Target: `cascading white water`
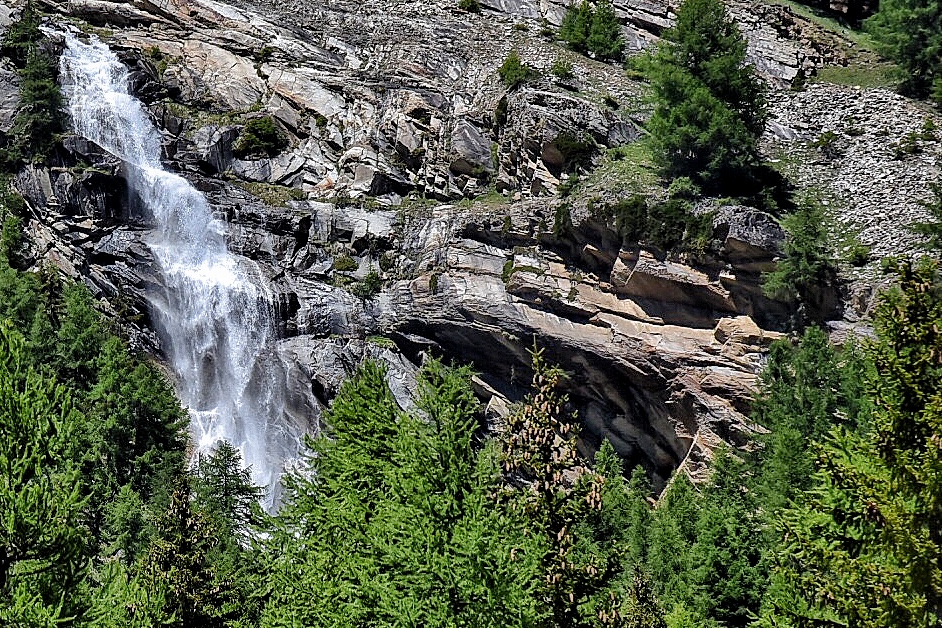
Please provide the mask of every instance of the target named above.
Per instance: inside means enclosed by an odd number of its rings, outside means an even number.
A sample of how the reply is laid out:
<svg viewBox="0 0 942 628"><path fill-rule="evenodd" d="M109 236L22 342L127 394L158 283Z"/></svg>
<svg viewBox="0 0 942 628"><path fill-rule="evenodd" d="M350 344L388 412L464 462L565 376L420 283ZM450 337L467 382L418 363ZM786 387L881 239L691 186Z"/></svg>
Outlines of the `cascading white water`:
<svg viewBox="0 0 942 628"><path fill-rule="evenodd" d="M270 510L277 501L278 484L285 462L298 455L299 431L286 417L284 365L271 353L274 333L271 297L256 264L227 251L224 223L215 218L205 198L182 177L162 169L160 135L139 101L128 92L128 70L106 46L96 39L87 44L68 34L61 62L61 76L75 132L103 147L126 163L129 187L155 229L147 240L162 277L162 288L149 296L153 319L176 378L179 397L190 410L192 435L196 452L209 451L222 439L239 448L256 484L269 487L264 505Z"/></svg>

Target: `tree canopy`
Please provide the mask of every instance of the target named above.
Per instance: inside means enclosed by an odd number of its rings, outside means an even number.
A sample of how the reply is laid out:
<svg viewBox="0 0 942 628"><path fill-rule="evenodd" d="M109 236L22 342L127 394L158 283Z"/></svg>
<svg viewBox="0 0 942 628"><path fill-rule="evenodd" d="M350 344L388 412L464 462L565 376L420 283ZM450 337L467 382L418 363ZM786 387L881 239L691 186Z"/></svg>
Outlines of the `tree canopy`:
<svg viewBox="0 0 942 628"><path fill-rule="evenodd" d="M871 33L881 53L900 64L907 74L901 85L903 93L922 98L930 97L938 103L942 103L942 5L936 0L880 0L879 11L864 23Z"/></svg>
<svg viewBox="0 0 942 628"><path fill-rule="evenodd" d="M765 125L766 111L763 85L746 61L746 43L734 22L727 16L721 0L685 0L678 9L676 25L664 33L662 43L643 66L653 88L655 108L648 125L658 165L667 178L689 177L706 192L732 194L748 190L760 161L757 144Z"/></svg>

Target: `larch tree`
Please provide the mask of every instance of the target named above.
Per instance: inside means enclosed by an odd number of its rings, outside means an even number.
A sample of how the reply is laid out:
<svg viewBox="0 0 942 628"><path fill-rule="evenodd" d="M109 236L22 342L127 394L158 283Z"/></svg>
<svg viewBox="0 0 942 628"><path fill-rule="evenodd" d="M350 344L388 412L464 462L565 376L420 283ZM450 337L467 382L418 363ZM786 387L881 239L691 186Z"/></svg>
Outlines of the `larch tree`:
<svg viewBox="0 0 942 628"><path fill-rule="evenodd" d="M689 177L706 192L730 194L748 188L761 161L757 147L766 119L764 88L751 66L746 63L746 43L736 24L728 17L721 0L685 0L678 9L676 25L664 33L663 42L643 65L653 88L655 107L648 125L657 163L667 178Z"/></svg>
<svg viewBox="0 0 942 628"><path fill-rule="evenodd" d="M876 370L870 384L873 408L869 427L863 435L838 427L820 449L813 487L795 499L795 506L784 511L780 527L782 543L776 554L777 564L762 621L763 626L790 627L845 625L890 628L937 625L942 618L942 495L942 293L937 264L927 261L916 264L898 261L899 287L884 295L875 316L877 339L868 350Z"/></svg>

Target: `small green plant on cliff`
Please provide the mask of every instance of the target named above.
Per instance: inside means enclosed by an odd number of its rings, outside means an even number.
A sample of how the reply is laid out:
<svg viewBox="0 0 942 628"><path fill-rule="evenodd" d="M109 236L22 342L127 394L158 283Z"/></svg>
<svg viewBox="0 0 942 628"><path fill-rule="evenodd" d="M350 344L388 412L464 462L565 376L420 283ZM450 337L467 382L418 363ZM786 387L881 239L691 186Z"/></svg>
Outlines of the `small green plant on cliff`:
<svg viewBox="0 0 942 628"><path fill-rule="evenodd" d="M279 185L258 182L240 181L234 181L233 183L257 197L272 207L287 206L289 201L300 201L307 199L307 194L300 189Z"/></svg>
<svg viewBox="0 0 942 628"><path fill-rule="evenodd" d="M597 145L591 136L585 133L577 134L570 131L564 131L557 136L552 144L559 150L567 166L571 168L586 165L591 159L597 150Z"/></svg>
<svg viewBox="0 0 942 628"><path fill-rule="evenodd" d="M568 59L558 58L551 67L550 71L552 75L561 80L566 80L573 77L573 65Z"/></svg>
<svg viewBox="0 0 942 628"><path fill-rule="evenodd" d="M518 52L513 49L498 69L498 73L505 86L509 89L514 89L520 85L533 79L536 75L536 71L522 62Z"/></svg>
<svg viewBox="0 0 942 628"><path fill-rule="evenodd" d="M358 282L352 287L351 292L356 296L365 300L373 299L381 291L383 283L380 273L376 269L371 268L364 278Z"/></svg>
<svg viewBox="0 0 942 628"><path fill-rule="evenodd" d="M248 121L242 130L233 149L235 154L240 157L257 156L274 156L287 147L288 143L286 137L278 128L271 116L263 116Z"/></svg>
<svg viewBox="0 0 942 628"><path fill-rule="evenodd" d="M352 272L358 269L359 265L349 254L343 254L335 257L333 264L333 268L335 271L346 272Z"/></svg>
<svg viewBox="0 0 942 628"><path fill-rule="evenodd" d="M481 8L480 2L477 0L459 0L458 4L458 8L465 11L472 13L476 13L480 12Z"/></svg>
<svg viewBox="0 0 942 628"><path fill-rule="evenodd" d="M843 152L839 143L840 137L835 132L828 130L821 134L812 142L812 146L820 151L825 158L830 160L839 157Z"/></svg>

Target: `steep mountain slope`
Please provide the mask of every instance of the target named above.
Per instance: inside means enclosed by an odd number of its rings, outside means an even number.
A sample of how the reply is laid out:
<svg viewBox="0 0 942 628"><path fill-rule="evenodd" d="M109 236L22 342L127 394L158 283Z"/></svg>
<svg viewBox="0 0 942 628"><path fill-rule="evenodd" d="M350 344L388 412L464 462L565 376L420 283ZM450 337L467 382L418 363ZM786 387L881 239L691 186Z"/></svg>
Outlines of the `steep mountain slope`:
<svg viewBox="0 0 942 628"><path fill-rule="evenodd" d="M345 374L366 352L392 361L404 397L421 351L432 350L475 365L491 419L498 419L529 379L527 349L537 343L568 371L571 402L583 422L586 451L607 437L631 464L640 461L660 486L680 464L695 476L718 443L741 444L752 428L745 415L764 348L781 330L788 308L761 295L761 273L772 268L784 236L774 218L755 209L717 204L711 244L706 254L676 254L624 244L613 216L592 209L637 192L663 198L646 155L637 149L648 107L643 84L618 67L568 52L543 33L560 23L564 3L486 0L480 13L461 12L451 2L245 2L236 7L208 0L158 0L123 3L100 0L43 1L45 9L106 40L134 68L135 90L164 131L165 162L191 180L229 221L231 249L259 263L282 319L280 351L293 370L296 412L313 425ZM817 190L829 202L837 230L872 246L871 264L859 273L838 329L866 313L877 257L908 248L913 240L904 225L921 217L919 203L938 174L939 141L925 133L913 155L893 149L937 115L884 90L816 84L794 93L787 86L826 64L847 63L853 44L781 6L755 2L731 6L750 39L751 57L774 87L766 150L802 187ZM127 196L121 162L79 138L67 136L55 168L26 167L16 181L30 203L35 254L84 279L114 307L139 318L141 339L149 344L144 290L156 279L148 250L140 243L149 223ZM614 2L633 51L654 40L673 17L668 4ZM248 121L271 116L289 145L272 156L239 155L239 139ZM496 70L512 49L541 76L514 90L505 89ZM573 230L555 229L564 204L572 214ZM572 76L556 77L551 68L560 61L572 64ZM831 131L835 152L824 152L820 138ZM383 281L381 291L370 294L371 270ZM0 116L0 128L10 120L9 106Z"/></svg>

